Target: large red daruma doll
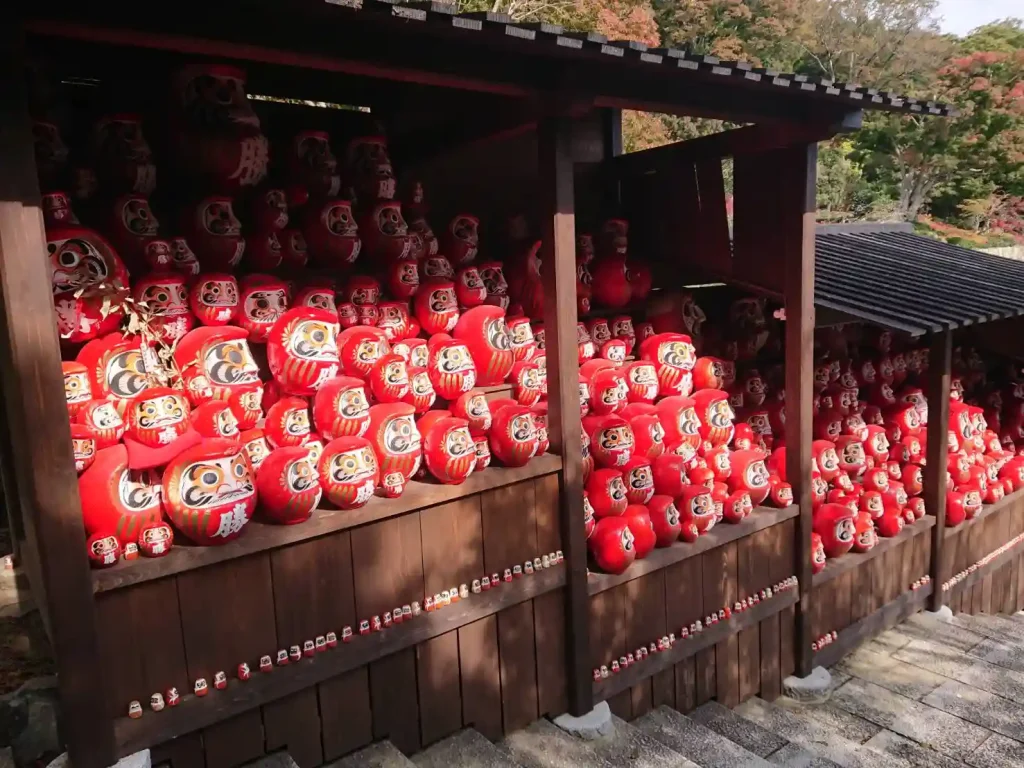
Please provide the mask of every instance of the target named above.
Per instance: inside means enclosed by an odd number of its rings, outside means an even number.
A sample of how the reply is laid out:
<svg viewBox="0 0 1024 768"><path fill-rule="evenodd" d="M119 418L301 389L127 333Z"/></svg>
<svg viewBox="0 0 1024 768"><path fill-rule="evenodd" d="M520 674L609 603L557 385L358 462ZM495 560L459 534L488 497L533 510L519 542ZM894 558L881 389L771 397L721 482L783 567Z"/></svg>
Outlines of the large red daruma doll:
<svg viewBox="0 0 1024 768"><path fill-rule="evenodd" d="M636 555L634 536L629 527L627 520L622 517L606 517L598 521L593 532L587 541L588 547L595 562L602 571L613 574L621 574L634 562Z"/></svg>
<svg viewBox="0 0 1024 768"><path fill-rule="evenodd" d="M424 284L416 295L413 303L415 316L424 331L430 335L441 333L449 333L455 328L460 316L456 297L454 284L448 281L431 281Z"/></svg>
<svg viewBox="0 0 1024 768"><path fill-rule="evenodd" d="M309 409L306 399L296 397L284 397L277 401L268 409L264 429L271 444L274 448L288 446L299 446L304 444L310 436Z"/></svg>
<svg viewBox="0 0 1024 768"><path fill-rule="evenodd" d="M337 338L339 331L336 315L327 311L305 307L289 309L280 317L271 330L267 339L267 357L271 373L285 394L308 397L313 396L323 384L337 376L340 366Z"/></svg>
<svg viewBox="0 0 1024 768"><path fill-rule="evenodd" d="M534 416L529 407L515 404L510 404L499 408L492 414L492 424L489 434L489 444L492 455L508 467L522 467L537 453L539 446Z"/></svg>
<svg viewBox="0 0 1024 768"><path fill-rule="evenodd" d="M197 405L209 398L228 400L233 393L259 383L259 371L246 341L248 334L241 328L227 326L223 327L203 327L192 330L178 343L174 353L175 362L181 374L193 405ZM208 389L207 396L201 393Z"/></svg>
<svg viewBox="0 0 1024 768"><path fill-rule="evenodd" d="M161 520L163 516L162 496L158 477L150 471L131 471L128 467L127 449L122 445L115 445L97 452L91 465L79 476L79 493L81 498L83 523L88 535L103 534L116 536L122 545L136 542L143 526Z"/></svg>
<svg viewBox="0 0 1024 768"><path fill-rule="evenodd" d="M685 485L682 490L677 503L683 525L693 524L700 535L707 533L714 525L716 521L716 509L711 490L703 485Z"/></svg>
<svg viewBox="0 0 1024 768"><path fill-rule="evenodd" d="M163 495L169 515L178 530L195 543L201 545L221 545L237 538L251 517L257 501L256 489L249 462L240 441L209 439L179 455L166 468L163 475Z"/></svg>
<svg viewBox="0 0 1024 768"><path fill-rule="evenodd" d="M367 377L379 359L390 352L390 345L383 331L378 328L373 328L359 326L345 329L338 337L339 357L345 374L363 379Z"/></svg>
<svg viewBox="0 0 1024 768"><path fill-rule="evenodd" d="M146 370L140 337L135 336L123 337L121 333L112 333L104 337L90 341L79 351L77 362L85 365L89 373L91 390L94 397L110 400L122 417L136 396L154 383Z"/></svg>
<svg viewBox="0 0 1024 768"><path fill-rule="evenodd" d="M409 480L414 475L421 463L421 436L414 421L415 409L406 403L377 404L370 408L370 421L367 436L373 447L380 467L382 491L387 498L394 498L400 496Z"/></svg>
<svg viewBox="0 0 1024 768"><path fill-rule="evenodd" d="M469 432L468 422L463 419L451 417L435 419L425 429L423 435L423 446L424 460L428 472L442 483L457 485L462 483L473 472L476 461L475 443Z"/></svg>
<svg viewBox="0 0 1024 768"><path fill-rule="evenodd" d="M657 372L651 361L642 360L628 363L623 368L628 390L627 398L630 403L640 402L653 403L659 395L659 388Z"/></svg>
<svg viewBox="0 0 1024 768"><path fill-rule="evenodd" d="M321 498L322 490L314 461L305 446L278 448L271 452L263 462L256 476L256 486L258 493L259 507L263 515L272 522L284 525L298 524L308 520Z"/></svg>
<svg viewBox="0 0 1024 768"><path fill-rule="evenodd" d="M691 397L671 396L661 399L656 406L658 415L664 431L664 440L670 447L675 447L681 444L686 444L696 450L701 441L700 428L700 422L696 413L696 403Z"/></svg>
<svg viewBox="0 0 1024 768"><path fill-rule="evenodd" d="M189 294L189 306L201 324L208 326L222 326L231 323L235 320L239 307L239 287L235 277L224 273L202 273L196 279Z"/></svg>
<svg viewBox="0 0 1024 768"><path fill-rule="evenodd" d="M489 386L502 383L511 371L514 361L509 335L505 322L505 310L492 305L482 305L469 310L460 317L454 331L454 337L464 343L471 353L477 372L477 380L480 385Z"/></svg>
<svg viewBox="0 0 1024 768"><path fill-rule="evenodd" d="M731 457L732 471L729 477L729 487L731 492L746 491L750 496L752 502L755 506L762 504L768 495L769 489L769 474L765 464L765 453L756 449L735 451Z"/></svg>
<svg viewBox="0 0 1024 768"><path fill-rule="evenodd" d="M597 418L596 425L590 434L591 452L598 466L610 468L621 468L626 466L632 457L635 443L631 427L625 419L615 415L609 415Z"/></svg>
<svg viewBox="0 0 1024 768"><path fill-rule="evenodd" d="M833 504L827 503L818 508L814 513L814 525L813 529L821 538L826 558L835 558L846 554L853 547L856 530L854 517L855 513L845 504Z"/></svg>
<svg viewBox="0 0 1024 768"><path fill-rule="evenodd" d="M380 479L380 471L376 455L370 441L362 437L350 436L331 440L325 447L318 464L321 485L329 500L341 509L346 510L354 509L364 506L373 496Z"/></svg>
<svg viewBox="0 0 1024 768"><path fill-rule="evenodd" d="M107 241L94 231L74 226L49 228L47 232L47 245L57 326L61 339L73 344L84 342L116 329L123 315L119 310L103 316L104 296L98 293L98 286L108 284L115 293L125 291L128 286L128 273L121 260ZM79 291L84 292L79 296L74 295Z"/></svg>
<svg viewBox="0 0 1024 768"><path fill-rule="evenodd" d="M448 338L442 335L431 339L428 345L427 371L437 395L447 400L456 400L473 389L478 383L478 370L470 350L465 342Z"/></svg>
<svg viewBox="0 0 1024 768"><path fill-rule="evenodd" d="M682 334L667 333L653 335L640 344L641 358L654 364L658 378L660 395L678 395L687 396L691 394L693 387L691 372L696 360L695 351L689 336Z"/></svg>
<svg viewBox="0 0 1024 768"><path fill-rule="evenodd" d="M733 423L734 415L728 396L725 392L714 390L698 390L693 396L699 425L699 434L702 440L710 442L713 447L728 445L731 441L735 432L735 428Z"/></svg>

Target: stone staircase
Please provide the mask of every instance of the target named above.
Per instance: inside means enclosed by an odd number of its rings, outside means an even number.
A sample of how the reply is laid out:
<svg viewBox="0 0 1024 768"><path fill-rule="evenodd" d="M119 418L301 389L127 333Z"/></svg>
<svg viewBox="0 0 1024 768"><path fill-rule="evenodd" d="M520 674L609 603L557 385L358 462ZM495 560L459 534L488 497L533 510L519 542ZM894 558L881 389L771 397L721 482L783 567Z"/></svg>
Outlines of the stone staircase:
<svg viewBox="0 0 1024 768"><path fill-rule="evenodd" d="M794 768L998 768L1024 766L1024 613L1013 616L956 616L949 622L921 613L863 645L832 668L832 685L821 700L808 703L783 697L772 703L754 697L733 710L710 701L686 716L663 706L629 723L613 717L602 736L588 741L569 734L543 719L495 744L473 730L464 730L408 758L385 741L332 764L331 768L748 768L787 766Z"/></svg>

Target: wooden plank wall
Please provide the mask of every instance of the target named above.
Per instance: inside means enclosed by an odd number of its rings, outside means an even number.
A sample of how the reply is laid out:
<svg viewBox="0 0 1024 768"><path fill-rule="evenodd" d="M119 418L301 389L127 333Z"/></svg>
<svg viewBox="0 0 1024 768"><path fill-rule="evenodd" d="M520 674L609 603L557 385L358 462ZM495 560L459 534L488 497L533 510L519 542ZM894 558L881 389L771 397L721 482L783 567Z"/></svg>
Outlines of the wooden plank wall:
<svg viewBox="0 0 1024 768"><path fill-rule="evenodd" d="M1024 496L969 527L964 527L945 539L946 561L949 565L948 572L943 575L943 581L968 567L1024 531ZM1012 559L969 587L953 589L947 603L954 613L1012 613L1024 608L1024 553Z"/></svg>
<svg viewBox="0 0 1024 768"><path fill-rule="evenodd" d="M679 630L706 615L792 575L795 520L787 521L592 596L590 604L591 667L599 667L665 635ZM608 702L614 714L630 720L664 704L686 712L713 698L730 707L756 694L772 700L781 694L781 679L793 669L792 622L792 606L662 672L611 698Z"/></svg>
<svg viewBox="0 0 1024 768"><path fill-rule="evenodd" d="M911 588L913 582L929 574L931 558L931 536L925 531L884 552L880 555L816 588L811 609L811 635L814 640L833 630L839 632L889 603Z"/></svg>
<svg viewBox="0 0 1024 768"><path fill-rule="evenodd" d="M212 685L213 672L223 669L233 681L237 664L275 651L342 627L462 583L561 548L558 518L559 475L552 474L354 529L171 577L101 594L97 598L103 670L108 686L104 704L109 718L123 717L132 698L147 704L150 694L173 685L184 693L200 675ZM320 765L384 737L409 754L468 725L494 740L542 715L566 710L564 591L556 590L386 657L305 690L161 746L154 751L154 763L169 760L173 768L224 768L241 764L270 752L286 748L302 768Z"/></svg>

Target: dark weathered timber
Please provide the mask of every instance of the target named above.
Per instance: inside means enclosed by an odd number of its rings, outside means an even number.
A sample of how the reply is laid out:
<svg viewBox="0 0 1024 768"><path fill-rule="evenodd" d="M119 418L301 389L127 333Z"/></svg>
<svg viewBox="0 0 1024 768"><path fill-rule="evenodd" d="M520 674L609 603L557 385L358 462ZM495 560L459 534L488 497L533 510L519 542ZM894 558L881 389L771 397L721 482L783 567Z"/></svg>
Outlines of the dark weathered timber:
<svg viewBox="0 0 1024 768"><path fill-rule="evenodd" d="M839 631L837 640L812 655L813 666L829 667L866 640L901 622L909 616L923 608L932 590L933 584L929 583L916 590L907 590L894 600L884 605L872 613L843 630Z"/></svg>
<svg viewBox="0 0 1024 768"><path fill-rule="evenodd" d="M951 586L947 593L948 597L966 591L977 586L994 572L1024 552L1024 541L1021 541L987 563L978 567L974 572L969 574L961 581ZM977 613L984 612L980 610L972 611Z"/></svg>
<svg viewBox="0 0 1024 768"><path fill-rule="evenodd" d="M655 549L646 558L634 562L624 573L615 575L611 574L589 573L588 593L594 595L657 570L661 570L681 561L694 557L727 544L744 538L752 534L798 516L798 507L792 506L783 509L758 508L742 522L734 525L720 524L691 544L678 542L669 547Z"/></svg>
<svg viewBox="0 0 1024 768"><path fill-rule="evenodd" d="M735 635L742 630L757 626L760 621L769 617L796 603L798 597L795 590L790 590L770 599L762 601L750 609L718 623L689 638L681 640L677 629L669 628L677 634L676 645L669 650L649 655L647 659L594 684L593 704L606 700L646 679L663 671L703 650L709 649Z"/></svg>
<svg viewBox="0 0 1024 768"><path fill-rule="evenodd" d="M936 525L936 520L930 516L926 516L912 525L906 526L896 537L880 538L872 549L864 553L850 552L840 557L827 560L824 570L812 576L812 586L816 589L849 571L860 568L872 560L881 556L888 551L901 545L905 542L929 531Z"/></svg>
<svg viewBox="0 0 1024 768"><path fill-rule="evenodd" d="M944 550L946 521L945 506L948 481L945 462L948 450L949 400L951 381L952 333L944 332L931 338L928 378L929 423L927 427L927 451L923 493L926 511L935 518L936 524L933 532L930 574L933 584L941 584L946 568L946 558ZM935 589L931 595L930 609L936 612L943 604L944 596L941 589Z"/></svg>
<svg viewBox="0 0 1024 768"><path fill-rule="evenodd" d="M198 699L191 695L184 696L180 706L157 713L148 712L140 719L119 718L114 725L118 754L126 755L159 741L175 738L296 692L451 631L465 626L564 586L565 574L561 567L554 567L480 594L438 611L424 614L408 623L366 636L356 636L351 643L285 667L277 667L270 673L254 672L252 679L243 683L232 678L227 691L212 691L206 698ZM248 660L253 669L258 669L257 658Z"/></svg>
<svg viewBox="0 0 1024 768"><path fill-rule="evenodd" d="M795 504L802 510L797 524L794 568L800 581L801 600L797 607L797 625L795 636L798 673L803 676L811 671L811 627L807 616L810 606L812 583L810 544L813 525L810 484L812 464L811 453L813 410L814 303L816 262L815 243L815 192L817 144L783 150L790 162L780 190L786 203L785 213L778 225L781 229L784 258L786 326L785 355L785 373L786 391L795 395L787 401L786 443L787 478L793 488Z"/></svg>
<svg viewBox="0 0 1024 768"><path fill-rule="evenodd" d="M97 698L104 687L98 663L97 631L67 411L60 405L64 399L58 336L55 324L38 183L33 160L33 142L26 90L22 28L17 13L7 18L0 31L0 129L0 272L0 359L5 414L12 437L18 441L11 452L17 477L16 496L6 498L7 505L17 508L26 539L20 553L50 635L57 664L60 695L65 728L62 734L76 767L97 768L114 763L113 733Z"/></svg>
<svg viewBox="0 0 1024 768"><path fill-rule="evenodd" d="M460 486L411 481L402 496L397 499L374 498L365 506L356 510L318 509L308 521L298 525L282 526L251 520L240 538L224 546L214 547L191 546L185 541L175 545L169 554L161 558L147 558L123 562L113 568L92 572L92 580L94 592L103 592L241 557L403 515L497 488L556 472L561 468L562 458L550 453L534 459L521 468L491 467L479 473L474 473Z"/></svg>
<svg viewBox="0 0 1024 768"><path fill-rule="evenodd" d="M588 636L587 557L582 504L583 483L579 410L576 326L575 218L573 164L570 147L571 125L567 117L548 117L540 124L538 166L540 171L544 227L542 257L548 267L543 270L547 340L549 414L548 426L552 449L562 459L562 482L560 499L561 533L566 559L566 663L570 712L579 716L590 709L591 679L586 666Z"/></svg>

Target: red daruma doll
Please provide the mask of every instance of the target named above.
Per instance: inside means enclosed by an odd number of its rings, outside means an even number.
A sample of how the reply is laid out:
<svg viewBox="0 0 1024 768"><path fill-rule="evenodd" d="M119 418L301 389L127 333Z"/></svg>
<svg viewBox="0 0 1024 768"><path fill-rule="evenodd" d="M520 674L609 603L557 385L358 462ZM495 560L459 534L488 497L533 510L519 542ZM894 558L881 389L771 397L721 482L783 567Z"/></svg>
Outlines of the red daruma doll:
<svg viewBox="0 0 1024 768"><path fill-rule="evenodd" d="M87 534L114 534L123 545L135 542L141 529L147 524L159 521L163 515L159 481L151 472L133 472L128 469L127 450L123 445L116 445L97 452L92 463L79 478L79 491L82 503L82 518Z"/></svg>
<svg viewBox="0 0 1024 768"><path fill-rule="evenodd" d="M488 386L502 383L511 371L514 361L510 338L505 322L505 313L503 309L490 305L482 305L469 310L460 317L454 331L454 337L464 343L471 353L477 372L477 381L480 385Z"/></svg>
<svg viewBox="0 0 1024 768"><path fill-rule="evenodd" d="M404 492L405 486L418 469L422 458L421 449L421 436L415 424L413 407L405 403L376 404L370 408L370 422L367 436L373 446L381 472L381 486L383 495L388 498L396 498Z"/></svg>
<svg viewBox="0 0 1024 768"><path fill-rule="evenodd" d="M636 556L634 536L625 518L620 516L603 518L598 521L592 534L588 540L588 547L597 566L603 571L613 574L621 574L632 564Z"/></svg>
<svg viewBox="0 0 1024 768"><path fill-rule="evenodd" d="M507 467L523 467L536 453L539 447L534 417L529 407L518 405L506 405L497 409L492 417L493 421L489 435L490 453Z"/></svg>
<svg viewBox="0 0 1024 768"><path fill-rule="evenodd" d="M248 460L239 440L208 439L201 444L183 452L168 465L163 474L163 495L169 515L176 528L191 540L200 545L220 545L237 538L251 517L256 503L256 491Z"/></svg>
<svg viewBox="0 0 1024 768"><path fill-rule="evenodd" d="M364 506L373 496L380 478L380 473L377 458L372 445L367 439L355 436L348 436L331 440L325 447L318 464L320 483L329 500L342 510L350 510Z"/></svg>
<svg viewBox="0 0 1024 768"><path fill-rule="evenodd" d="M304 522L310 517L320 500L322 492L318 474L308 450L304 446L278 448L271 452L263 462L257 474L256 483L260 508L265 517L274 523L289 525Z"/></svg>
<svg viewBox="0 0 1024 768"><path fill-rule="evenodd" d="M634 446L634 439L631 427L625 420L618 416L610 415L602 417L596 417L598 420L596 428L590 433L591 445L591 452L598 466L614 468L621 468L627 465L632 457Z"/></svg>
<svg viewBox="0 0 1024 768"><path fill-rule="evenodd" d="M433 420L425 429L423 436L423 449L425 463L428 471L442 483L457 485L462 483L473 472L476 461L475 444L470 434L467 420L452 417Z"/></svg>
<svg viewBox="0 0 1024 768"><path fill-rule="evenodd" d="M273 326L267 340L267 356L271 373L285 394L308 397L313 396L321 385L338 375L340 366L337 338L339 330L336 314L324 310L302 307L286 311Z"/></svg>
<svg viewBox="0 0 1024 768"><path fill-rule="evenodd" d="M659 390L662 395L690 395L693 389L691 372L696 361L695 352L690 337L683 334L667 333L656 335L644 340L640 345L641 359L650 361L654 364L658 378Z"/></svg>
<svg viewBox="0 0 1024 768"><path fill-rule="evenodd" d="M363 380L350 376L339 376L327 382L319 388L314 398L313 409L314 422L319 433L327 440L349 436L362 436L367 431L369 424L369 406Z"/></svg>
<svg viewBox="0 0 1024 768"><path fill-rule="evenodd" d="M762 451L755 449L734 452L731 458L732 472L729 478L730 492L745 491L750 495L751 500L755 506L763 503L769 492L769 474L765 464L765 455Z"/></svg>
<svg viewBox="0 0 1024 768"><path fill-rule="evenodd" d="M818 508L814 513L814 531L820 536L826 557L831 558L839 557L849 552L854 543L855 530L854 513L847 505L827 503Z"/></svg>
<svg viewBox="0 0 1024 768"><path fill-rule="evenodd" d="M696 406L697 417L700 423L699 432L701 439L708 442L714 447L728 445L732 440L735 430L733 422L734 414L726 393L715 390L701 390L693 394L693 400Z"/></svg>

